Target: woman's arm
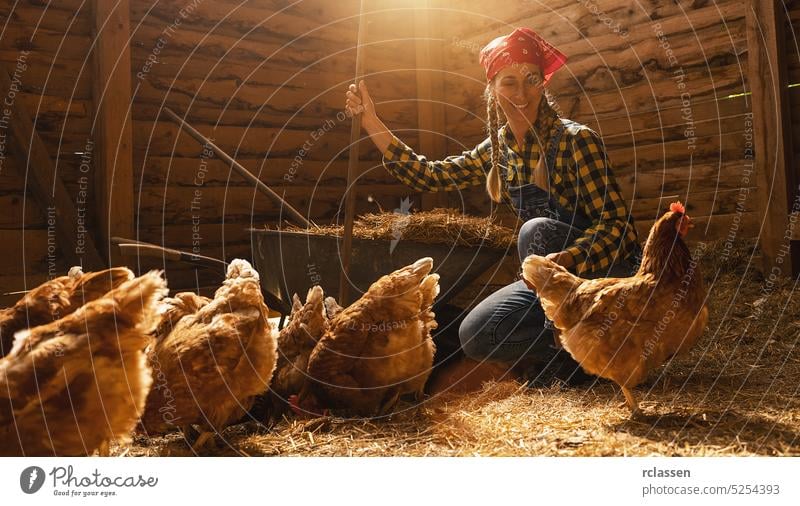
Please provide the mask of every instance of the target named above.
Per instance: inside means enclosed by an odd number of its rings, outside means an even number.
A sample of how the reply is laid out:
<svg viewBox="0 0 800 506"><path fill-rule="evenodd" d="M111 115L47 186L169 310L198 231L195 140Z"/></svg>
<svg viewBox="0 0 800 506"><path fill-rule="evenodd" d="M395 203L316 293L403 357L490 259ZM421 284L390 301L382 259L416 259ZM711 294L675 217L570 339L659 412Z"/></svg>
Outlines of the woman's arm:
<svg viewBox="0 0 800 506"><path fill-rule="evenodd" d="M619 255L624 255L627 250L628 243L637 241L636 230L630 222L629 212L617 184L601 138L591 129L581 128L572 140L573 159L576 166L579 200L583 212L594 222L575 242L562 253L567 253L571 256L578 275L609 268Z"/></svg>
<svg viewBox="0 0 800 506"><path fill-rule="evenodd" d="M390 131L376 114L374 104L365 83L361 80L357 94L355 85L351 85L346 93L346 110L353 115L362 114L362 126L383 156L383 166L403 183L418 191L446 191L460 189L485 183L487 167L490 163L490 143L488 139L483 142L470 151L438 161L429 161L423 156L417 154Z"/></svg>
<svg viewBox="0 0 800 506"><path fill-rule="evenodd" d="M381 153L386 151L394 136L376 114L374 103L371 97L364 81L359 81L359 88L358 93L354 84L350 85L346 94L346 110L350 116L362 115L361 121L363 127L370 137L373 142Z"/></svg>

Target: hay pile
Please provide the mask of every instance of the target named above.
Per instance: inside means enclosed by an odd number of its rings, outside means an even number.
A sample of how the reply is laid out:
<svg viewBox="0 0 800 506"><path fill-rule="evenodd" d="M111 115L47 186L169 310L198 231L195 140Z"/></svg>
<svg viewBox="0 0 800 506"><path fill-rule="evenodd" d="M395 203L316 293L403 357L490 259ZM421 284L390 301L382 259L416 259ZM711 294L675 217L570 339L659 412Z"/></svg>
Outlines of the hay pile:
<svg viewBox="0 0 800 506"><path fill-rule="evenodd" d="M481 393L462 396L439 396L416 406L411 405L388 420L349 420L326 418L307 421L288 419L268 428L252 423L226 429L211 455L359 455L363 456L486 455L674 455L697 456L724 455L800 455L800 304L796 282L787 279L771 286L753 267L753 245L743 245L728 258L720 258L718 245L709 245L703 257L704 274L710 294L710 324L695 350L653 373L647 382L637 388L646 418L634 421L619 404L623 399L616 386L603 380L577 388L526 388L513 381L487 384ZM162 438L138 439L132 447L115 451L131 455L188 455L192 454L178 434Z"/></svg>
<svg viewBox="0 0 800 506"><path fill-rule="evenodd" d="M391 240L401 237L405 241L412 241L429 244L443 244L465 246L478 246L499 249L513 248L516 243L515 232L494 222L492 218L468 216L455 209L438 208L433 210L406 214L387 212L361 215L354 220L353 237L358 239ZM343 225L328 225L309 230L302 228L290 227L284 230L306 232L313 235L335 236L340 237L343 233Z"/></svg>

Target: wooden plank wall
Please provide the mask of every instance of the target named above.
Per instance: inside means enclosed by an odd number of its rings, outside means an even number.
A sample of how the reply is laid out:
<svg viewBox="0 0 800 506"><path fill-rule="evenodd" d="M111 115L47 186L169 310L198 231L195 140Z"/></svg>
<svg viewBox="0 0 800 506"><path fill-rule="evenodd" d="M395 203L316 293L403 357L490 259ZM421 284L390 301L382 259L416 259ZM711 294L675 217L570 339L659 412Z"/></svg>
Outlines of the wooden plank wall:
<svg viewBox="0 0 800 506"><path fill-rule="evenodd" d="M745 2L736 1L658 0L634 5L614 0L567 0L518 2L488 6L480 0L441 0L443 59L446 63L447 129L451 152L459 152L484 139L484 107L481 96L485 81L478 60L479 49L495 36L510 32L516 26L527 26L537 31L569 56L568 65L555 76L550 87L564 116L591 126L603 136L621 186L644 235L658 213L659 196L679 195L699 224L692 235L697 239L757 236L753 177L745 149L749 106L745 92L746 70ZM473 212L487 211L487 199L479 188L466 197ZM690 114L694 132L687 137L687 118Z"/></svg>
<svg viewBox="0 0 800 506"><path fill-rule="evenodd" d="M800 201L800 169L797 165L800 161L800 0L788 0L777 6L776 17L783 22L783 26L777 26L783 29L783 41L782 49L785 61L781 70L785 71L786 86L784 100L784 128L788 123L789 135L784 135L783 139L786 163L787 209L790 216L795 215L794 221L789 221L790 226L794 224L790 234L789 248L791 255L791 263L792 273L795 277L800 271L800 226L796 226L796 218ZM781 36L780 29L776 35Z"/></svg>
<svg viewBox="0 0 800 506"><path fill-rule="evenodd" d="M0 65L18 78L20 91L13 99L25 107L34 121L36 130L44 141L57 173L64 181L71 197L75 199L80 190L80 177L85 174L90 176L91 164L83 165L87 172L81 172L82 154L91 148L91 64L87 58L91 43L91 21L88 2L80 0L52 0L46 9L39 0L24 0L17 2L4 2L0 8ZM4 158L0 171L0 199L3 211L0 215L0 260L0 305L4 305L20 296L2 296L3 293L31 288L50 276L63 275L67 269L53 234L48 239L48 219L55 219L33 199L26 180L26 153L8 152L11 139L5 139ZM89 188L85 195L86 202L76 206L86 211L87 229L94 229L93 207L95 197ZM48 255L48 240L53 248L52 255ZM9 129L0 129L0 134L7 134Z"/></svg>
<svg viewBox="0 0 800 506"><path fill-rule="evenodd" d="M430 40L422 50L414 38L423 35L410 4L396 0L370 0L366 75L382 119L408 143L419 148L418 82L442 90L444 117L429 120L448 142L435 144L443 153L423 153L438 158L472 147L484 137L483 73L477 62L478 49L493 37L521 24L538 30L571 57L551 86L564 115L597 128L605 140L623 188L644 233L656 215L660 195L680 195L701 225L694 232L707 239L754 236L757 230L752 177L747 178L747 97L743 95L746 76L745 3L735 1L657 0L634 6L613 0L487 3L482 0L427 0ZM247 227L276 223L279 209L219 161L204 157L202 147L158 114L165 105L176 110L314 220L325 223L336 220L345 183L349 122L337 119L354 66L358 0L284 2L280 0L183 0L178 2L130 1L135 233L140 240L191 250L199 234L197 253L229 259L252 254ZM78 0L23 0L0 8L0 60L12 73L21 50L29 50L19 96L36 120L36 126L70 191L77 194L82 155L91 139L91 20L88 4ZM21 157L6 156L0 175L0 197L7 210L0 219L6 241L0 242L0 256L8 267L0 282L4 291L24 289L23 274L43 278L47 273L47 215L25 196L24 167L18 167ZM365 198L371 194L384 209L393 210L404 196L420 197L391 178L379 165L379 154L368 142L362 150L363 172L357 213L377 209ZM450 198L449 203L473 213L488 213L488 201L481 187ZM171 287L190 287L197 283L193 269L167 264ZM694 139L688 138L682 92L688 93ZM438 68L416 71L418 59L443 62ZM677 68L684 73L682 90L674 76ZM140 269L163 265L159 262L142 262ZM789 74L796 76L799 65L794 58Z"/></svg>
<svg viewBox="0 0 800 506"><path fill-rule="evenodd" d="M193 252L221 258L251 257L250 235L244 229L278 223L280 209L221 162L204 157L202 147L158 114L164 105L172 108L276 190L310 219L323 223L342 220L339 207L345 186L350 120L342 121L345 88L353 80L359 3L355 0L336 2L313 0L292 4L276 0L245 2L231 0L166 2L131 0L134 136L134 179L137 193L138 239L192 251L197 232L203 240ZM391 2L372 2L365 70L372 91L386 102L379 105L383 117L392 128L417 124L414 40L407 27L395 23ZM380 166L378 152L365 142L362 152L363 175L357 213L377 210L366 198L371 193L382 206L392 209L411 191L398 184ZM193 270L168 265L171 286L195 284Z"/></svg>
<svg viewBox="0 0 800 506"><path fill-rule="evenodd" d="M800 0L787 0L783 7L782 17L785 21L785 48L787 72L789 105L790 110L788 112L792 127L792 149L791 158L794 164L790 169L789 183L794 187L794 191L789 196L790 206L800 193L798 186L800 182L800 169L797 164L800 160ZM795 240L800 238L800 230L795 230Z"/></svg>

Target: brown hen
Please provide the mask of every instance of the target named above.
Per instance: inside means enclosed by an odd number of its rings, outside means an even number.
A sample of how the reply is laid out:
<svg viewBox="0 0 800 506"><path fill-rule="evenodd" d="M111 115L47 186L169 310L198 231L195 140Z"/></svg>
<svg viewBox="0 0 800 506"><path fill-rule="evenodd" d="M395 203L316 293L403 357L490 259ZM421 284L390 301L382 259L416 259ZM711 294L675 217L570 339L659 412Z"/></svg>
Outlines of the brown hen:
<svg viewBox="0 0 800 506"><path fill-rule="evenodd" d="M694 345L706 327L709 313L706 303L706 292L700 270L683 239L693 225L680 203L675 203L653 226L646 242L640 267L634 277L587 280L574 276L563 267L543 257L532 255L526 258L523 265L523 276L528 286L536 291L546 314L560 331L560 339L564 347L587 372L612 380L621 387L629 407L634 414L638 414L638 404L631 390L646 378L649 371L660 366L673 355L687 351Z"/></svg>
<svg viewBox="0 0 800 506"><path fill-rule="evenodd" d="M17 333L12 351L0 361L0 455L78 456L91 454L98 449L107 455L109 441L126 441L142 412L151 382L151 375L143 350L151 332L158 300L167 293L166 283L159 273L152 272L140 277L127 281L106 295L89 302L72 313L54 322Z"/></svg>
<svg viewBox="0 0 800 506"><path fill-rule="evenodd" d="M0 356L6 355L10 350L14 335L17 331L49 323L71 313L84 304L96 299L122 283L133 278L133 273L125 267L118 267L96 272L84 274L78 266L71 268L68 275L55 278L44 283L26 293L13 307L0 310Z"/></svg>
<svg viewBox="0 0 800 506"><path fill-rule="evenodd" d="M154 339L158 341L164 338L174 330L175 325L185 316L196 313L199 309L207 304L212 300L207 297L201 296L191 292L180 292L171 297L164 298L159 305L159 319L153 334Z"/></svg>
<svg viewBox="0 0 800 506"><path fill-rule="evenodd" d="M303 409L318 409L322 407L340 408L357 415L385 414L392 411L401 395L412 393L421 398L425 383L431 371L435 347L430 333L437 326L431 306L439 290L438 274L429 274L433 265L432 258L423 258L411 265L382 277L372 285L360 299L346 309L339 311L331 304L331 311L336 313L329 327L312 352L308 365L309 380L298 400Z"/></svg>
<svg viewBox="0 0 800 506"><path fill-rule="evenodd" d="M312 351L328 326L328 322L323 291L320 286L315 286L308 291L305 304L302 304L296 293L293 298L293 307L289 322L280 332L278 339L278 360L275 374L270 389L271 415L276 415L284 411L290 396L299 394L307 378L307 367L309 358Z"/></svg>
<svg viewBox="0 0 800 506"><path fill-rule="evenodd" d="M268 309L263 300L258 274L246 260L236 259L228 267L226 279L216 292L214 298L194 313L182 317L175 325L173 330L154 344L148 355L155 379L141 422L142 428L149 433L162 433L179 427L188 435L192 424L200 425L202 432L193 446L199 449L215 433L239 419L251 406L256 396L266 391L270 383L276 364L276 335L268 319Z"/></svg>

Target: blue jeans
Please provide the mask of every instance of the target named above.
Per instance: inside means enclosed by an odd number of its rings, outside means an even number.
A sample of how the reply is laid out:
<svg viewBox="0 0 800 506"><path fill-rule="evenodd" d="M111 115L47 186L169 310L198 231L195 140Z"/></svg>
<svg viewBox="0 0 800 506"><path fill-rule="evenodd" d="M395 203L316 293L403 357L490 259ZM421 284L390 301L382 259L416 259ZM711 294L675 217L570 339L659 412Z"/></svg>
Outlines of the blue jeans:
<svg viewBox="0 0 800 506"><path fill-rule="evenodd" d="M459 329L459 338L462 349L467 356L476 360L491 359L507 362L514 362L524 358L544 357L555 354L552 348L554 341L552 331L544 326L545 316L535 292L531 290L520 280L504 287L489 296L472 309L462 322ZM562 221L545 217L536 217L524 223L519 233L518 252L521 261L531 253L542 256L562 250L583 234L583 230ZM600 273L595 276L623 277L632 275L632 266L627 262L619 262L606 273Z"/></svg>

